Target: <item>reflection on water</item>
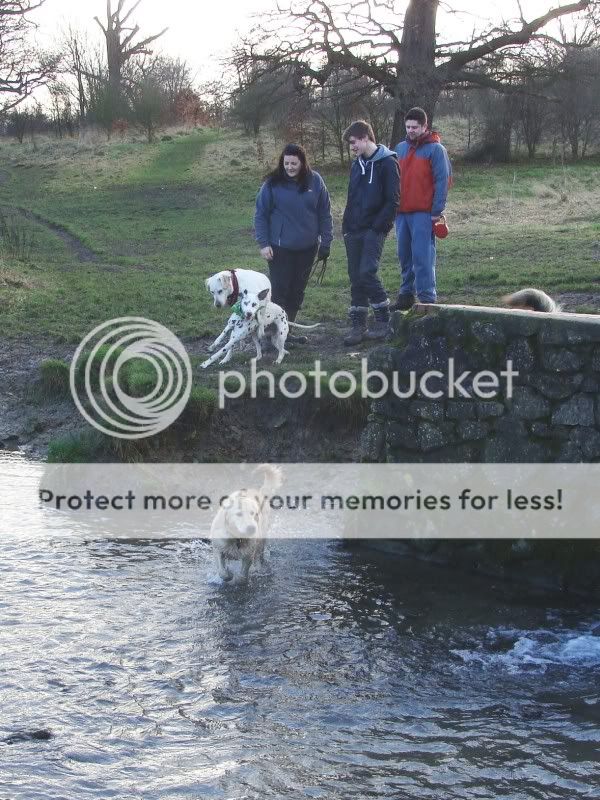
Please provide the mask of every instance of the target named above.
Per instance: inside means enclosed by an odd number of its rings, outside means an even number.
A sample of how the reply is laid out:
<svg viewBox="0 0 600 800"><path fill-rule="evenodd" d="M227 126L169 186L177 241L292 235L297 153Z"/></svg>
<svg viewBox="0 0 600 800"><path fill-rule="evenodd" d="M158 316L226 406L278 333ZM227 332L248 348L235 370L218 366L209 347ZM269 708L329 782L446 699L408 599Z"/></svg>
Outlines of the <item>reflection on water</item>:
<svg viewBox="0 0 600 800"><path fill-rule="evenodd" d="M187 798L397 798L592 798L598 775L600 638L593 610L584 604L465 577L429 565L404 562L318 540L272 542L269 566L245 587L219 583L209 547L200 541L73 541L61 536L61 517L49 515L7 520L5 492L2 496L3 542L0 570L0 797L15 800L105 798L157 800ZM35 486L35 467L22 461L21 490ZM32 731L46 731L51 738L27 738Z"/></svg>

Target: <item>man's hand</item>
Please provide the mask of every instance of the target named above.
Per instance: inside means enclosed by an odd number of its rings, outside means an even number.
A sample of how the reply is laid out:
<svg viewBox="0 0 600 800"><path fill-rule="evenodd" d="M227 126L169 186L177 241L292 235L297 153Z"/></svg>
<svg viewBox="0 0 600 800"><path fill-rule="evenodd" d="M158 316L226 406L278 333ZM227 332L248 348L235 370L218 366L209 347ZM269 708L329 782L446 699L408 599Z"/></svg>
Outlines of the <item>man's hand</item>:
<svg viewBox="0 0 600 800"><path fill-rule="evenodd" d="M321 245L318 250L317 257L320 260L326 259L329 257L330 253L330 247Z"/></svg>
<svg viewBox="0 0 600 800"><path fill-rule="evenodd" d="M273 259L273 250L271 246L267 246L265 247L260 249L260 254L265 260L269 261Z"/></svg>
<svg viewBox="0 0 600 800"><path fill-rule="evenodd" d="M434 216L432 214L431 219L433 224L434 224L440 221L442 217L442 215Z"/></svg>

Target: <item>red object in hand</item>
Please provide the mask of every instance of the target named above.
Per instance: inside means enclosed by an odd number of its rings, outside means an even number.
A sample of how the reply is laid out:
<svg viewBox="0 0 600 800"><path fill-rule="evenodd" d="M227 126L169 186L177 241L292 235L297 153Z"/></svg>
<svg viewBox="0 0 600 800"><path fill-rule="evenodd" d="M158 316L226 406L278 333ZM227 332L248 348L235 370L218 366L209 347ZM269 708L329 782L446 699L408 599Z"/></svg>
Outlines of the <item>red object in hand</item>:
<svg viewBox="0 0 600 800"><path fill-rule="evenodd" d="M442 239L447 237L449 233L449 229L444 215L441 215L438 221L433 224L433 230L436 237Z"/></svg>

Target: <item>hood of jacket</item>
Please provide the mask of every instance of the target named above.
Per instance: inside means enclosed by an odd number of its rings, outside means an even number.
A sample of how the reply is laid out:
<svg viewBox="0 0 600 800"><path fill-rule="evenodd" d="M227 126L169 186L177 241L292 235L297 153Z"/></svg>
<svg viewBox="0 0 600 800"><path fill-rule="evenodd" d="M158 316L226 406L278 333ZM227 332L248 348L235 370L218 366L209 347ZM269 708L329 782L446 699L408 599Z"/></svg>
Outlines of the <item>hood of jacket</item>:
<svg viewBox="0 0 600 800"><path fill-rule="evenodd" d="M360 156L356 159L364 175L366 167L370 164L374 163L390 156L397 157L397 154L382 144L378 144L378 148L370 158L364 160L362 156Z"/></svg>
<svg viewBox="0 0 600 800"><path fill-rule="evenodd" d="M397 154L384 145L380 144L377 149L371 157L365 160L359 155L355 163L357 163L361 171L362 175L365 175L370 167L370 174L369 183L372 183L373 177L373 171L375 163L383 160L391 156L397 159Z"/></svg>
<svg viewBox="0 0 600 800"><path fill-rule="evenodd" d="M441 138L439 134L435 131L425 131L419 138L413 141L406 135L406 141L411 145L417 147L422 144L433 143L441 143Z"/></svg>

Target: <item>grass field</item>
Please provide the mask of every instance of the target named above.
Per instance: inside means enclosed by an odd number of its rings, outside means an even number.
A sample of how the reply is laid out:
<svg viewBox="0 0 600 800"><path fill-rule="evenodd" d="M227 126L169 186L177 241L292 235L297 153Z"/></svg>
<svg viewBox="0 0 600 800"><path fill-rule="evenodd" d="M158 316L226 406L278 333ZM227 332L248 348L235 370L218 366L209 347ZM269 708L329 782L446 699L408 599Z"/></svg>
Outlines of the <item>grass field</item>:
<svg viewBox="0 0 600 800"><path fill-rule="evenodd" d="M45 337L76 343L97 323L122 315L147 316L164 324L181 336L199 336L220 331L224 316L212 308L201 281L211 273L227 267L264 268L252 235L253 201L266 166L258 161L255 143L235 133L206 131L178 135L155 144L126 141L40 141L36 149L7 140L0 141L0 206L11 241L0 243L0 334L10 337ZM571 308L584 311L599 307L593 296L600 292L600 160L564 165L543 162L492 167L455 165L455 183L447 206L451 236L439 245L438 282L441 301L496 304L500 294L533 284L555 295L569 295ZM302 314L304 320L344 320L349 299L344 251L338 234L347 183L347 172L334 165L318 165L332 194L337 234L324 287L310 287ZM394 238L389 237L381 272L390 296L398 290L398 276ZM274 155L278 147L269 139L266 156Z"/></svg>

